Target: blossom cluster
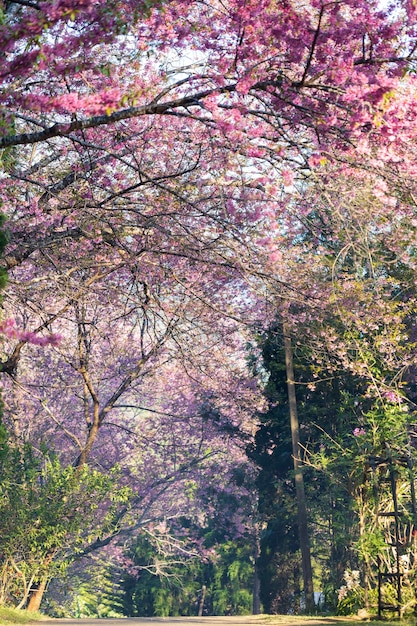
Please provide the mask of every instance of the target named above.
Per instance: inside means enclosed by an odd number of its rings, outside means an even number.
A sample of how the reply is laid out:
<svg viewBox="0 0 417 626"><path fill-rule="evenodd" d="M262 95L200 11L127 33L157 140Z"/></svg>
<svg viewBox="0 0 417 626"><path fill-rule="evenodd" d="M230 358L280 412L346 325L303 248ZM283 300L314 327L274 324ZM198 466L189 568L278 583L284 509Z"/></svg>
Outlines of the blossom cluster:
<svg viewBox="0 0 417 626"><path fill-rule="evenodd" d="M366 431L362 428L358 428L358 427L353 430L353 435L356 437L361 436L366 434Z"/></svg>
<svg viewBox="0 0 417 626"><path fill-rule="evenodd" d="M0 333L11 339L16 339L23 342L30 343L34 345L43 346L51 345L55 346L59 344L61 337L59 334L50 334L46 336L40 336L32 331L23 331L17 328L15 320L11 318L8 318L0 323Z"/></svg>
<svg viewBox="0 0 417 626"><path fill-rule="evenodd" d="M338 594L338 598L339 602L348 596L350 592L354 591L358 587L360 586L360 572L357 570L345 570L343 577L346 584L339 588Z"/></svg>

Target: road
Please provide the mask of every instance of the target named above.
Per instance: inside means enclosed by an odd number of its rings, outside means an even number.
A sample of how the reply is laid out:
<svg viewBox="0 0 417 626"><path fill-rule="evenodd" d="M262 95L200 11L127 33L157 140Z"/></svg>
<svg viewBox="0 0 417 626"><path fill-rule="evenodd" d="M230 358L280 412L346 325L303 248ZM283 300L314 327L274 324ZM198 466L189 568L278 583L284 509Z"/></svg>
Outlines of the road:
<svg viewBox="0 0 417 626"><path fill-rule="evenodd" d="M162 626L246 626L244 625L253 626L257 625L261 626L262 621L259 617L251 615L240 615L236 617L129 617L118 619L64 619L44 620L37 622L38 626L69 626Z"/></svg>
<svg viewBox="0 0 417 626"><path fill-rule="evenodd" d="M347 622L350 618L333 618L327 617L307 618L292 616L285 617L281 616L270 617L249 615L249 616L230 616L225 617L221 616L209 617L164 617L147 618L95 619L57 619L51 620L47 619L32 625L34 626L152 626L341 626L340 622Z"/></svg>

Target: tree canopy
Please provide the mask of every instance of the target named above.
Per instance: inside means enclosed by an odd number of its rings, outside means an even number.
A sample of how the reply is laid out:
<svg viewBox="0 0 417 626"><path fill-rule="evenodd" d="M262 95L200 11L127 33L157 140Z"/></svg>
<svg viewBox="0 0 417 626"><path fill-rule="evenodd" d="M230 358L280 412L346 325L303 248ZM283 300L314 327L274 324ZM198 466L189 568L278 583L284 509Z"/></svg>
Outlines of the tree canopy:
<svg viewBox="0 0 417 626"><path fill-rule="evenodd" d="M148 555L156 527L165 529L151 549L163 551L173 569L197 555L206 560L199 570L204 588L216 592L219 579L232 583L233 606L247 606L248 570L234 577L239 559L267 562L268 532L285 525L285 540L276 550L286 553L291 571L296 571L298 557L286 430L281 356L276 331L284 319L293 340L302 419L301 434L316 548L321 520L343 501L353 516L364 516L362 468L368 454L379 454L392 439L408 446L415 401L415 164L417 19L415 3L360 0L227 0L105 1L48 0L0 3L0 203L6 220L3 265L9 276L3 299L1 500L5 521L15 515L14 534L0 541L1 601L37 607L48 581L76 561L101 549L123 549L126 568ZM299 584L295 573L291 596L264 599L264 606L293 608ZM343 533L334 523L329 555L335 565ZM342 563L351 564L354 543L364 539L366 523L359 537L351 537ZM70 512L82 489L90 496ZM253 552L242 550L242 537L249 541ZM363 575L370 576L369 550ZM220 596L211 606L229 606ZM348 475L350 489L338 488ZM332 588L341 583L340 567Z"/></svg>

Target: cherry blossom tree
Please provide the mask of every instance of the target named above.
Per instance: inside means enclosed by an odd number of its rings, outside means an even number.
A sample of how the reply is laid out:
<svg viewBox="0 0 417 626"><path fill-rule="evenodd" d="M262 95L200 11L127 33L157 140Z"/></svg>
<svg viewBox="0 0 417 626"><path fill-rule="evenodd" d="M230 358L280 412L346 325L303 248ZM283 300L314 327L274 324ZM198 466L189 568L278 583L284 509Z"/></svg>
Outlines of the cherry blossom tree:
<svg viewBox="0 0 417 626"><path fill-rule="evenodd" d="M125 481L141 487L129 510L121 510L114 528L89 546L100 547L125 527L190 506L182 488L184 476L208 463L212 449L225 454L224 433L251 432L249 416L260 402L255 383L247 378L244 347L249 328L270 323L279 307L302 302L296 316L290 306L291 324L322 319L338 288L314 238L299 237L317 205L324 202L328 180L343 173L348 195L350 172L363 188L378 170L371 154L394 172L398 153L392 141L384 151L382 144L400 128L404 139L413 115L412 97L405 117L398 102L415 56L415 9L411 2L382 9L377 2L350 0L335 3L255 1L83 2L4 2L0 30L2 62L0 85L2 169L0 179L0 196L10 238L4 261L10 277L4 304L6 318L15 319L16 327L5 324L7 338L3 358L5 421L15 443L44 441L56 449L62 462L82 472L90 463L104 470L123 461ZM346 352L346 337L332 336L327 327L323 334L341 361ZM343 280L336 306L348 313L352 283ZM350 323L365 320L368 291L364 287ZM394 314L386 299L378 299L378 319ZM170 416L165 423L148 415ZM41 589L47 572L37 579Z"/></svg>
<svg viewBox="0 0 417 626"><path fill-rule="evenodd" d="M415 361L414 328L415 294L413 278L415 259L413 243L415 236L415 188L413 143L405 140L415 116L415 85L411 79L397 93L390 96L382 127L372 132L362 143L362 168L357 168L357 149L326 155L312 173L310 186L294 184L289 201L292 206L287 216L286 228L297 251L297 259L293 266L298 268L298 276L304 275L304 284L310 288L311 304L315 295L320 293L322 303L310 306L307 301L299 307L300 321L316 318L317 322L334 319L315 334L318 362L325 366L329 354L341 367L367 379L371 396L395 400L408 393L403 389ZM403 135L395 142L390 130L392 118L403 119ZM323 349L320 356L320 341ZM331 369L331 360L326 365Z"/></svg>
<svg viewBox="0 0 417 626"><path fill-rule="evenodd" d="M375 580L376 555L372 541L377 535L377 515L364 494L369 495L366 470L372 456L409 455L410 463L416 461L413 448L415 415L415 205L414 145L411 128L415 118L415 85L412 77L405 78L401 87L387 98L381 122L352 150L323 152L316 162L308 183L294 180L292 190L287 192L288 211L285 224L289 247L297 251L293 258L292 270L304 299L292 302L289 307L294 339L301 353L308 344L314 369L308 384L313 393L324 381L354 374L358 387L356 405L347 430L340 431L332 442L332 432L320 439L323 448L314 455L316 466L325 471L340 462L340 474L332 468L335 485L350 485L346 492L353 499L360 535L357 546L363 560L363 583L366 590ZM391 130L394 120L401 120L401 129L395 137ZM378 545L380 558L388 549L385 545ZM358 149L362 157L358 168ZM288 316L288 300L285 311Z"/></svg>

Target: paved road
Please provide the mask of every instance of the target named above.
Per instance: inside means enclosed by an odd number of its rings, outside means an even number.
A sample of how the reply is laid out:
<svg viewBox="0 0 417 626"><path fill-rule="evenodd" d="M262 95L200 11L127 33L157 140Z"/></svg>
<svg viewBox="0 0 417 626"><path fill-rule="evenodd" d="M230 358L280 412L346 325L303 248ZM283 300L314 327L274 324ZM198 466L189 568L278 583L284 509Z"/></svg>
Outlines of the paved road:
<svg viewBox="0 0 417 626"><path fill-rule="evenodd" d="M44 620L37 622L38 626L59 626L60 623L64 626L158 626L158 624L168 626L245 626L245 624L252 626L256 625L261 626L262 622L262 618L251 615L240 615L236 617L128 617L120 619L64 619Z"/></svg>
<svg viewBox="0 0 417 626"><path fill-rule="evenodd" d="M250 616L230 616L225 617L221 616L209 617L172 617L105 619L66 619L44 620L33 624L33 626L64 626L182 626L341 626L338 621L348 621L349 618L307 618L290 616L286 619L281 616L276 619L269 619L264 616Z"/></svg>

